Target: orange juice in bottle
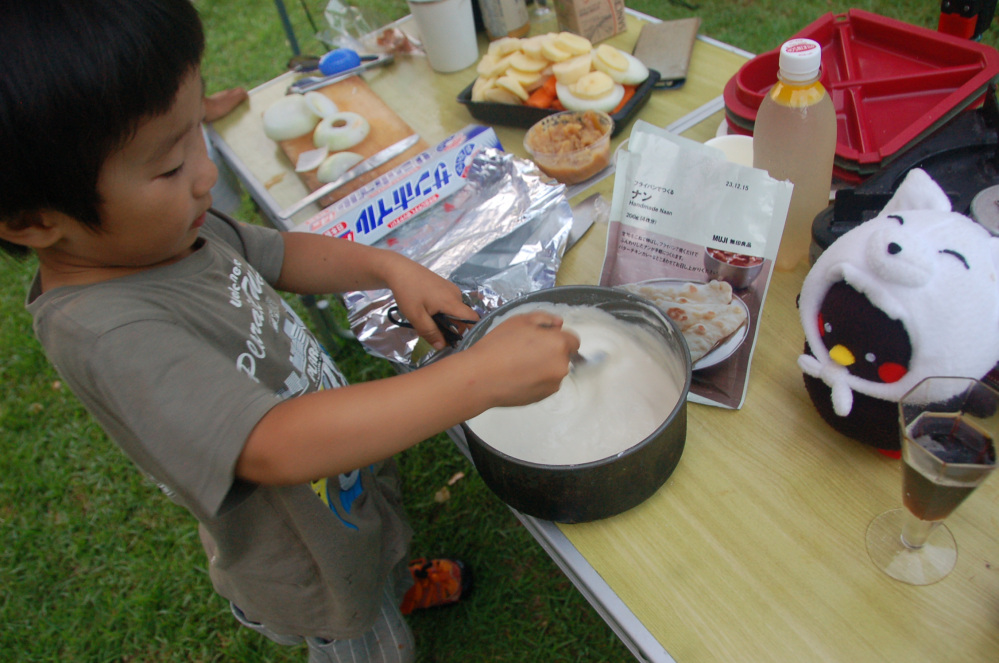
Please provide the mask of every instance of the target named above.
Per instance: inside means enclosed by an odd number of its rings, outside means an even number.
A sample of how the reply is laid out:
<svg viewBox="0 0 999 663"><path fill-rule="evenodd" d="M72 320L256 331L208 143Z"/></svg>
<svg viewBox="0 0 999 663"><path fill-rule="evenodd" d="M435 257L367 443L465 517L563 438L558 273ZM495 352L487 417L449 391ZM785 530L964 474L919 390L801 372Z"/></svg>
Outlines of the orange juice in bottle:
<svg viewBox="0 0 999 663"><path fill-rule="evenodd" d="M808 257L811 239L811 228L814 217L828 206L837 138L837 120L832 101L819 79L821 60L821 46L811 39L793 39L782 45L780 52L778 81L763 99L755 121L753 143L753 166L766 170L776 179L791 181L794 186L776 262L777 270L791 270Z"/></svg>

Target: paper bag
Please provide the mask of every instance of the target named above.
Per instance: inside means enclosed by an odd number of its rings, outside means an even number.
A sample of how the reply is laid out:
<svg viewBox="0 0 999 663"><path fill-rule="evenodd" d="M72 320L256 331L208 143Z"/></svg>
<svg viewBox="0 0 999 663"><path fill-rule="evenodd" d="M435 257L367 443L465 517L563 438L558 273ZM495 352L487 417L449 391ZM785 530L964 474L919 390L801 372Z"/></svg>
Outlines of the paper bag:
<svg viewBox="0 0 999 663"><path fill-rule="evenodd" d="M693 401L737 409L743 404L759 322L790 199L792 184L775 180L764 171L728 162L720 151L669 133L646 122L637 121L626 148L619 151L605 257L600 284L625 288L653 301L680 326L692 355L693 379L690 397Z"/></svg>

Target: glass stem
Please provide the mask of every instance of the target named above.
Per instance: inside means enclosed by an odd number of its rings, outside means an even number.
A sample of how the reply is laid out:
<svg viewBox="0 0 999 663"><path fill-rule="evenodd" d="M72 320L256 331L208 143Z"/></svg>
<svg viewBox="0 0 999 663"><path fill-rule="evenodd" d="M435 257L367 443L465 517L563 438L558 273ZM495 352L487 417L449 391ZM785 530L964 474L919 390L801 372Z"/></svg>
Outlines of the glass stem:
<svg viewBox="0 0 999 663"><path fill-rule="evenodd" d="M913 549L921 549L932 532L943 521L926 521L919 519L906 509L905 512L905 520L902 531L901 536L902 543L907 547Z"/></svg>

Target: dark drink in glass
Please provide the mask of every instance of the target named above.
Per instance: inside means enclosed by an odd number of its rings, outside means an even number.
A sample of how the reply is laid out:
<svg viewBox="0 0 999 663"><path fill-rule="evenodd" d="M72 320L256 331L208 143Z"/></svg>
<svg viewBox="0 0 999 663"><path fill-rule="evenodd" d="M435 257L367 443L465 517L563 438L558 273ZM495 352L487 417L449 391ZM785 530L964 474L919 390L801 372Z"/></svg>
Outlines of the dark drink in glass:
<svg viewBox="0 0 999 663"><path fill-rule="evenodd" d="M903 502L912 514L923 521L937 521L945 519L978 485L978 481L962 481L961 475L943 471L941 465L994 465L997 458L992 437L958 413L945 413L923 412L906 429L906 437L919 448L910 450L906 457L903 472ZM927 456L935 457L936 461L930 460Z"/></svg>
<svg viewBox="0 0 999 663"><path fill-rule="evenodd" d="M883 512L870 522L866 536L867 549L873 564L893 578L914 585L929 585L946 577L954 568L957 561L957 545L954 537L943 521L992 473L996 465L995 437L999 437L999 392L983 381L964 377L935 376L922 379L899 400L899 417L903 464L903 507Z"/></svg>

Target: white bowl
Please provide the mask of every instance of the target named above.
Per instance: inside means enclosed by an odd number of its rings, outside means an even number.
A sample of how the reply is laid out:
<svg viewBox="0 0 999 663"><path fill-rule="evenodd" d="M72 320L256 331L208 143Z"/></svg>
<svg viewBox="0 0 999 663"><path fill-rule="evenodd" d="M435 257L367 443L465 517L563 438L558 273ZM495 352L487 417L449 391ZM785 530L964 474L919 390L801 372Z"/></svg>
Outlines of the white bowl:
<svg viewBox="0 0 999 663"><path fill-rule="evenodd" d="M752 167L753 163L753 139L751 136L739 135L726 135L713 138L705 142L706 145L720 149L725 155L728 161L742 165Z"/></svg>

